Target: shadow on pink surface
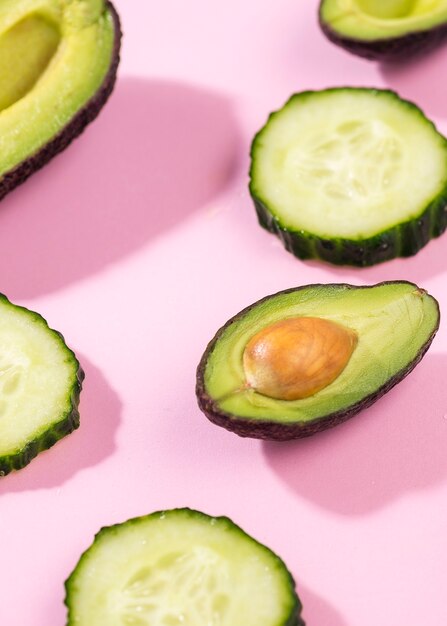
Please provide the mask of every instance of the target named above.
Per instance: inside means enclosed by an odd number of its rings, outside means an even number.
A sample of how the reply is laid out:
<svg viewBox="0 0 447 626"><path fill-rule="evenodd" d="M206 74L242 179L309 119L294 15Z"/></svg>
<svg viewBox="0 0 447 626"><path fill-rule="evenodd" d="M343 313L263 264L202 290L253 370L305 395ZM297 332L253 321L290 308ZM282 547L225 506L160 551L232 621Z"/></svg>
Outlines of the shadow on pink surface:
<svg viewBox="0 0 447 626"><path fill-rule="evenodd" d="M5 262L0 270L0 289L12 298L28 298L51 292L91 275L139 248L164 231L174 226L225 188L236 169L239 133L230 102L220 95L187 85L122 77L108 105L96 122L66 151L4 200L0 209L0 244Z"/></svg>
<svg viewBox="0 0 447 626"><path fill-rule="evenodd" d="M424 112L428 116L447 118L447 85L445 81L445 69L447 61L447 45L443 44L429 53L411 59L407 62L399 64L383 64L380 68L385 84L390 88L398 92L401 97L414 101Z"/></svg>
<svg viewBox="0 0 447 626"><path fill-rule="evenodd" d="M347 626L346 623L333 607L329 605L326 601L309 590L301 584L297 584L297 591L303 605L303 609L302 616L307 626Z"/></svg>
<svg viewBox="0 0 447 626"><path fill-rule="evenodd" d="M86 375L83 386L80 405L81 427L57 443L53 447L37 456L26 468L12 473L0 480L0 494L58 487L62 485L82 469L95 466L111 456L115 448L115 434L119 425L122 406L117 394L111 389L99 369L92 365L84 356L80 355L79 358Z"/></svg>
<svg viewBox="0 0 447 626"><path fill-rule="evenodd" d="M424 489L445 481L447 477L447 407L445 387L445 372L447 368L447 354L428 355L412 374L369 409L342 425L304 440L282 444L270 442L264 442L264 452L268 463L281 479L300 496L322 507L344 515L363 515L384 507L407 493Z"/></svg>

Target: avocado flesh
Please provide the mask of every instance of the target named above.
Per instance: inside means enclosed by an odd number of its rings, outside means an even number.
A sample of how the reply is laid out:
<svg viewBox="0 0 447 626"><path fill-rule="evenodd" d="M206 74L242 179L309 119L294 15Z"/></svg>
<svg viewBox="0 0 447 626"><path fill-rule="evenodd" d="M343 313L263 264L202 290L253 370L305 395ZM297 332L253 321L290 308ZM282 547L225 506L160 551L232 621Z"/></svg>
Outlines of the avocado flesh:
<svg viewBox="0 0 447 626"><path fill-rule="evenodd" d="M416 365L431 342L439 324L439 310L436 300L410 282L389 282L370 287L356 287L348 285L312 285L279 293L264 299L239 314L218 332L205 354L199 369L198 395L201 406L208 413L216 413L225 418L265 423L265 431L254 435L269 439L268 424L277 422L286 425L307 425L340 415L353 414L376 399L402 378ZM243 351L250 338L263 328L280 320L297 316L319 317L333 321L357 333L358 343L346 367L335 381L311 397L294 401L275 400L262 395L251 389L244 389L245 379L242 359Z"/></svg>
<svg viewBox="0 0 447 626"><path fill-rule="evenodd" d="M434 47L447 36L447 0L321 0L319 16L322 30L332 42L355 54L371 59L386 61L398 60L412 54Z"/></svg>
<svg viewBox="0 0 447 626"><path fill-rule="evenodd" d="M30 158L35 159L27 165L27 170L34 171L67 145L97 113L100 107L91 115L83 115L85 119L74 124L75 119L85 107L89 107L104 86L112 67L115 74L118 54L119 26L116 15L109 3L99 0L2 0L0 7L0 136L0 175L4 178ZM18 180L5 182L5 191L0 178L0 196L24 179L31 171L22 172L12 177ZM48 150L48 143L55 142Z"/></svg>
<svg viewBox="0 0 447 626"><path fill-rule="evenodd" d="M359 39L369 40L395 37L400 36L409 32L429 30L447 21L447 4L446 0L410 2L373 2L373 0L323 0L320 11L321 19L328 25L343 35Z"/></svg>
<svg viewBox="0 0 447 626"><path fill-rule="evenodd" d="M36 14L25 18L0 37L0 83L3 87L0 96L0 112L9 107L29 92L45 69L56 51L60 41L60 34L56 26Z"/></svg>

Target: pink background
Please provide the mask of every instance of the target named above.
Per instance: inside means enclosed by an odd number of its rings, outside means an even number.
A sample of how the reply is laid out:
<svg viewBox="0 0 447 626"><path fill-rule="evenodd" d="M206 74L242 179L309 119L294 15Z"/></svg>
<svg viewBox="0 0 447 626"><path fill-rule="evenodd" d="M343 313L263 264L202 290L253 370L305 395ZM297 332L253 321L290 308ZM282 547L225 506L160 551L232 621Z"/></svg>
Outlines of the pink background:
<svg viewBox="0 0 447 626"><path fill-rule="evenodd" d="M446 310L447 235L431 243L415 257L362 271L301 262L285 252L274 237L259 229L247 190L248 150L254 132L294 91L346 84L390 87L418 103L447 134L446 47L401 68L383 66L352 57L325 41L316 23L317 0L136 1L116 0L126 31L118 86L108 106L81 139L2 203L0 214L0 289L16 302L41 312L78 354L87 374L81 405L82 427L25 469L0 481L0 623L5 626L64 626L63 582L100 527L163 508L190 506L214 515L225 514L281 555L296 578L308 626L442 626L446 624L447 473L446 332L442 326L428 355L414 373L373 407L346 424L308 440L281 445L241 439L210 424L198 410L194 396L195 369L208 340L229 317L266 294L310 282L372 283L388 279L411 279L430 291Z"/></svg>

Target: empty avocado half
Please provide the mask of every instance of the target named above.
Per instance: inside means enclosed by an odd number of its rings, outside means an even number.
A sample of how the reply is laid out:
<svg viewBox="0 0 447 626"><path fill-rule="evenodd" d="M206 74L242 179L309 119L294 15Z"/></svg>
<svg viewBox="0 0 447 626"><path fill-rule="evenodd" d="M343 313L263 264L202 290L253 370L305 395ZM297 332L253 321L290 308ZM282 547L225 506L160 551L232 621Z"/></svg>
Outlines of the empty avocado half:
<svg viewBox="0 0 447 626"><path fill-rule="evenodd" d="M351 52L366 58L387 61L404 59L411 55L434 47L447 37L447 0L321 0L319 18L322 30L331 41Z"/></svg>
<svg viewBox="0 0 447 626"><path fill-rule="evenodd" d="M112 5L104 0L0 0L0 199L67 146L97 116L113 89L118 65L121 34L118 16Z"/></svg>
<svg viewBox="0 0 447 626"><path fill-rule="evenodd" d="M372 404L410 373L428 349L439 327L439 307L437 301L424 290L411 282L397 281L362 287L344 284L312 285L291 289L266 297L245 309L230 320L219 330L208 346L198 367L196 392L200 408L211 421L241 436L275 440L284 440L308 436L341 423Z"/></svg>

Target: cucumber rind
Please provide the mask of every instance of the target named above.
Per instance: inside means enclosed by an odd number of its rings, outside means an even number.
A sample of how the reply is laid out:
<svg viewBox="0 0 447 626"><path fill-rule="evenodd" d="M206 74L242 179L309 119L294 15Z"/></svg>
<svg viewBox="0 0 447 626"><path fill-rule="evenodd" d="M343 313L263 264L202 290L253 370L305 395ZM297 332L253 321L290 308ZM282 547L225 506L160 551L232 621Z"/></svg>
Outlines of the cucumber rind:
<svg viewBox="0 0 447 626"><path fill-rule="evenodd" d="M205 372L209 358L221 336L225 333L228 328L260 304L282 294L291 293L322 286L327 287L332 285L312 284L284 290L264 297L245 308L228 320L216 333L207 346L197 368L196 383L196 395L199 408L212 423L238 435L243 437L275 441L284 441L305 438L339 425L371 406L407 376L420 362L430 347L440 325L440 313L439 304L436 299L431 296L437 311L437 321L433 328L431 333L415 358L377 389L360 401L328 414L322 415L310 421L302 422L298 421L285 423L280 421L242 417L224 411L217 402L207 391L205 383ZM343 283L335 286L346 289L368 289L387 284L407 284L412 286L417 290L421 290L414 282L398 280L400 281L386 281L373 285L365 285L361 286Z"/></svg>
<svg viewBox="0 0 447 626"><path fill-rule="evenodd" d="M282 559L269 548L252 537L226 516L212 517L199 511L185 507L155 512L148 515L132 518L124 522L101 528L95 535L93 543L83 552L71 574L64 583L65 593L64 603L67 608L67 619L66 626L75 626L80 623L75 614L76 595L82 583L77 579L82 577L82 568L103 538L111 534L118 534L122 528L134 525L144 524L151 519L179 515L209 521L215 520L221 524L225 524L231 531L241 535L258 549L263 551L269 555L281 570L285 582L287 586L291 603L290 610L284 621L279 622L276 626L305 626L305 623L301 617L302 605L295 589L295 580ZM251 598L247 598L248 603Z"/></svg>
<svg viewBox="0 0 447 626"><path fill-rule="evenodd" d="M397 258L414 256L418 252L431 240L443 234L447 227L447 177L440 192L414 217L403 221L370 237L355 239L336 237L324 237L312 232L287 226L257 190L254 172L258 142L262 139L262 134L272 118L277 115L293 101L315 95L342 91L380 93L398 100L401 105L406 106L419 115L424 123L431 127L443 144L447 156L447 139L440 134L434 124L415 103L402 99L394 90L381 90L370 88L335 87L319 91L311 90L293 94L282 108L270 114L266 123L253 139L250 154L251 158L249 191L253 201L260 226L278 237L286 249L299 259L306 260L314 259L337 265L348 265L360 267L367 267Z"/></svg>
<svg viewBox="0 0 447 626"><path fill-rule="evenodd" d="M28 315L54 335L56 335L63 346L69 360L71 360L76 370L73 383L67 393L70 399L69 408L63 413L55 418L51 424L34 433L32 440L28 441L26 445L7 455L0 455L0 477L4 477L12 471L22 469L27 465L40 453L50 448L60 440L78 428L80 424L80 418L78 408L82 386L85 374L74 352L66 345L64 337L60 332L50 328L44 317L36 312L10 302L6 295L0 293L0 299L13 308L27 312Z"/></svg>

